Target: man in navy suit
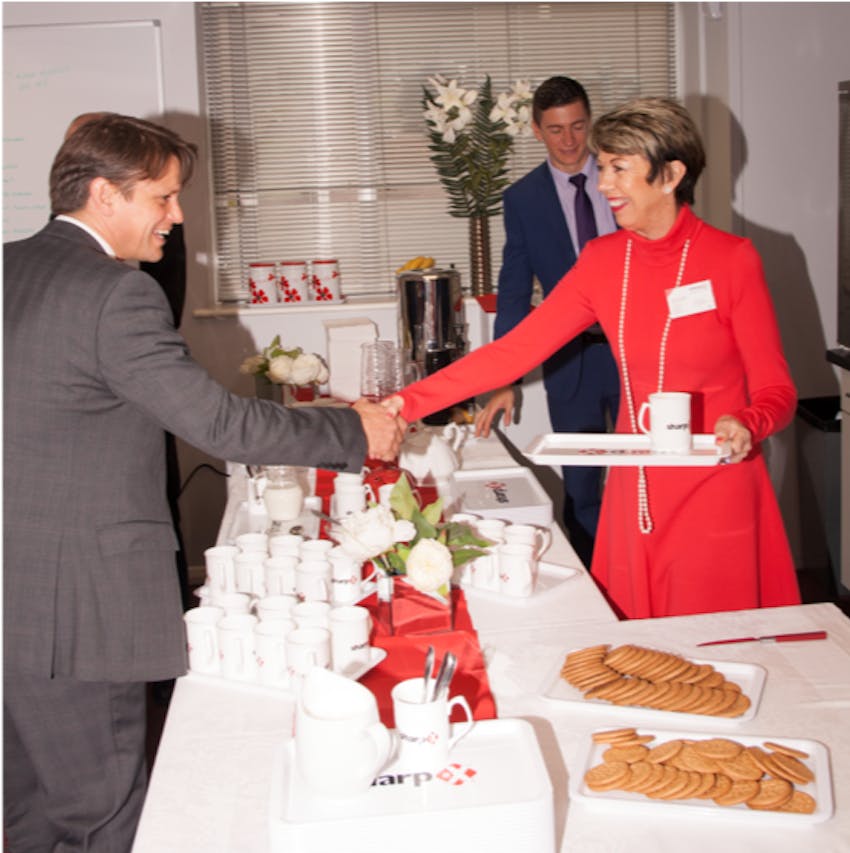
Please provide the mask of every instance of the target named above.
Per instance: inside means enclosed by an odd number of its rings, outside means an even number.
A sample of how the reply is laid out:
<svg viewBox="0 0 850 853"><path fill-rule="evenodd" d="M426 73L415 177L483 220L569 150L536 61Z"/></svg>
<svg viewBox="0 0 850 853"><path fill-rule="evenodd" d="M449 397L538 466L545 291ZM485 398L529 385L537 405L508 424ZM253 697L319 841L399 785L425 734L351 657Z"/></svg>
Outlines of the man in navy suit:
<svg viewBox="0 0 850 853"><path fill-rule="evenodd" d="M617 225L605 198L599 192L597 166L587 147L591 118L589 99L580 82L558 75L545 81L534 91L532 128L537 139L545 144L548 159L508 188L503 198L506 239L499 278L495 337L503 336L530 312L534 277L541 283L544 299L575 262L581 247L575 212L576 187L569 178L583 173L584 185L592 205L597 235L613 232ZM616 419L619 399L619 375L608 343L597 326L591 328L543 363L544 380L551 423L555 432L606 432ZM563 468L564 490L564 525L574 548L586 566L590 564L601 499L603 467ZM510 424L516 397L512 385L495 391L479 420L479 430L486 435L496 414L503 409L505 424Z"/></svg>

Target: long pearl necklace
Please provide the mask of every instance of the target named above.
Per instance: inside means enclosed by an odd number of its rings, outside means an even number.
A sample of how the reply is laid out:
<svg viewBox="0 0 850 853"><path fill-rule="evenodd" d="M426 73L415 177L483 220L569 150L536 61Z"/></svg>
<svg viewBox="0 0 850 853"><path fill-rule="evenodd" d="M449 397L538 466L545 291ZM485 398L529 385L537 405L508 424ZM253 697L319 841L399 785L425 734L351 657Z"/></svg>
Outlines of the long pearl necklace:
<svg viewBox="0 0 850 853"><path fill-rule="evenodd" d="M618 323L618 345L623 375L623 385L625 389L631 430L635 434L639 433L624 341L624 335L632 246L633 241L629 239L627 243L624 267ZM649 506L645 467L639 465L638 474L638 523L641 534L652 533L653 527ZM668 312L660 344L658 380L657 390L662 392L665 368L667 342L672 318ZM682 282L690 243L689 239L684 242L674 289L678 288Z"/></svg>

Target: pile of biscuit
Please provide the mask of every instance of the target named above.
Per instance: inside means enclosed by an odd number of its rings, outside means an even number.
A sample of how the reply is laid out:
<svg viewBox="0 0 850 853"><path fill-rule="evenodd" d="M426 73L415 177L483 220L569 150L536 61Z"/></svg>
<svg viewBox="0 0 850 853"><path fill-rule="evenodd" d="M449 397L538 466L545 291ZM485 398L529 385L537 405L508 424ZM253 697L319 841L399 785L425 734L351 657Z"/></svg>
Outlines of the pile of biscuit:
<svg viewBox="0 0 850 853"><path fill-rule="evenodd" d="M745 746L731 739L717 737L701 740L683 738L668 740L653 746L654 735L640 735L633 727L593 733L594 743L607 745L600 763L590 768L583 777L586 785L591 791L604 792L617 790L640 793L647 797L660 800L710 800L721 806L745 804L749 809L810 814L816 810L815 798L795 786L814 782L814 773L804 762L808 754L783 744L765 742L760 746Z"/></svg>
<svg viewBox="0 0 850 853"><path fill-rule="evenodd" d="M597 645L568 653L560 674L562 678L581 691L586 699L607 701L615 704L638 706L662 710L725 717L736 717L745 713L752 704L739 685L728 680L710 664L696 664L678 655L633 645L623 645L613 649L608 645Z"/></svg>

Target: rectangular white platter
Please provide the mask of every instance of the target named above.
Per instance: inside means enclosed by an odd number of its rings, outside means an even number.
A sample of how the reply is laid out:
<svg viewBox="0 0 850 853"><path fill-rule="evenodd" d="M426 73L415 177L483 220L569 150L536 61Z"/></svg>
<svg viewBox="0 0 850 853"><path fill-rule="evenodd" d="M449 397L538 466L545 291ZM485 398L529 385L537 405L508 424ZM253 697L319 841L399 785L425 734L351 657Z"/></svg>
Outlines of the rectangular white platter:
<svg viewBox="0 0 850 853"><path fill-rule="evenodd" d="M739 723L753 719L756 715L761 699L767 674L765 669L759 665L739 662L688 659L697 664L710 664L727 679L738 684L751 703L746 712L737 717L723 717L662 710L633 705L618 705L597 699L586 699L581 691L561 677L560 672L567 654L566 652L558 661L542 684L541 691L542 699L595 713L603 713L619 720L661 724L706 725L734 726Z"/></svg>
<svg viewBox="0 0 850 853"><path fill-rule="evenodd" d="M536 605L553 593L560 591L565 583L579 575L580 570L552 563L540 562L538 566L538 573L532 594L526 597L519 597L507 595L494 591L476 588L466 581L462 582L461 586L467 598L471 600L480 600L513 607L528 607Z"/></svg>
<svg viewBox="0 0 850 853"><path fill-rule="evenodd" d="M586 786L583 778L588 769L602 762L602 755L611 744L595 744L590 736L583 755L579 757L578 772L570 774L570 796L595 808L654 817L672 816L738 821L774 826L798 826L826 821L833 815L833 798L829 751L821 742L804 739L773 736L735 735L729 737L745 746L761 746L766 742L781 744L806 752L810 758L802 760L815 775L814 781L806 785L795 784L795 788L812 796L816 802L816 810L810 814L789 813L749 809L745 804L733 806L721 806L710 800L697 799L683 800L660 800L635 792L617 790L601 792L593 791ZM638 727L639 734L655 735L655 740L646 745L653 747L674 739L708 739L717 736L716 732L696 731L672 731Z"/></svg>
<svg viewBox="0 0 850 853"><path fill-rule="evenodd" d="M706 467L724 464L728 456L728 449L717 446L714 434L693 434L692 439L692 450L688 453L659 453L652 450L649 435L577 433L551 433L536 437L522 453L535 464L577 466L635 466Z"/></svg>

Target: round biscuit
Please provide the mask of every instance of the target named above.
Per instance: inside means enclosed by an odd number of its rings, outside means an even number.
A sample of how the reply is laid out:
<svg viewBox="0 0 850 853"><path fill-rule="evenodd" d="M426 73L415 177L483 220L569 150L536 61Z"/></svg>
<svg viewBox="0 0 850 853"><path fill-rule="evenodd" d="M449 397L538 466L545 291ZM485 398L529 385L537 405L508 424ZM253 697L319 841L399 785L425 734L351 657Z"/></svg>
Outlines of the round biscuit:
<svg viewBox="0 0 850 853"><path fill-rule="evenodd" d="M601 791L614 790L629 776L629 765L624 762L604 762L591 768L585 773L584 780L587 787L594 791Z"/></svg>
<svg viewBox="0 0 850 853"><path fill-rule="evenodd" d="M745 750L731 759L725 759L717 760L722 772L727 775L735 781L752 781L759 780L763 775L763 770L755 761L750 753Z"/></svg>
<svg viewBox="0 0 850 853"><path fill-rule="evenodd" d="M623 740L627 740L637 736L637 730L634 728L620 728L611 730L597 731L592 734L592 740L596 743L611 743Z"/></svg>
<svg viewBox="0 0 850 853"><path fill-rule="evenodd" d="M727 793L713 798L714 802L719 805L728 806L736 805L745 802L757 794L759 790L759 783L754 780L739 780L733 782L731 787Z"/></svg>
<svg viewBox="0 0 850 853"><path fill-rule="evenodd" d="M771 778L759 780L759 791L752 797L746 801L749 808L759 810L773 810L783 805L791 799L794 789L791 783L782 779Z"/></svg>
<svg viewBox="0 0 850 853"><path fill-rule="evenodd" d="M781 806L777 808L777 811L786 812L791 812L799 814L811 814L815 812L817 807L816 800L810 795L799 790L795 790L790 799Z"/></svg>
<svg viewBox="0 0 850 853"><path fill-rule="evenodd" d="M731 759L738 755L744 748L739 742L726 738L721 738L720 737L694 742L693 749L701 754L710 758L721 759Z"/></svg>
<svg viewBox="0 0 850 853"><path fill-rule="evenodd" d="M644 745L625 746L612 745L602 755L603 760L609 762L615 762L624 761L629 764L644 761L650 750Z"/></svg>
<svg viewBox="0 0 850 853"><path fill-rule="evenodd" d="M630 775L622 785L623 790L638 791L655 776L656 765L652 765L645 761L640 761L630 764Z"/></svg>
<svg viewBox="0 0 850 853"><path fill-rule="evenodd" d="M791 747L787 745L774 742L764 742L763 747L774 752L778 752L802 760L809 758L809 754L801 750Z"/></svg>
<svg viewBox="0 0 850 853"><path fill-rule="evenodd" d="M751 703L748 697L742 693L738 693L735 702L729 708L719 712L716 712L715 716L728 717L737 717L743 715L750 707Z"/></svg>
<svg viewBox="0 0 850 853"><path fill-rule="evenodd" d="M647 755L646 760L650 763L656 763L661 764L670 761L677 753L683 749L684 745L683 741L677 739L673 739L650 749Z"/></svg>
<svg viewBox="0 0 850 853"><path fill-rule="evenodd" d="M716 774L703 772L701 775L702 777L702 783L699 788L692 793L692 798L703 799L710 797L709 792L715 788L716 784Z"/></svg>
<svg viewBox="0 0 850 853"><path fill-rule="evenodd" d="M718 796L721 796L729 792L733 783L732 779L723 773L717 773L715 779L715 783L714 787L708 790L705 795L705 799L713 799Z"/></svg>
<svg viewBox="0 0 850 853"><path fill-rule="evenodd" d="M769 754L770 761L774 767L774 775L778 776L791 782L795 782L799 784L807 784L813 781L815 777L811 769L798 759L781 753L774 752Z"/></svg>

